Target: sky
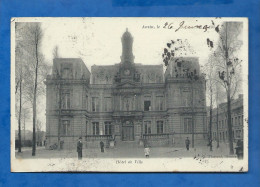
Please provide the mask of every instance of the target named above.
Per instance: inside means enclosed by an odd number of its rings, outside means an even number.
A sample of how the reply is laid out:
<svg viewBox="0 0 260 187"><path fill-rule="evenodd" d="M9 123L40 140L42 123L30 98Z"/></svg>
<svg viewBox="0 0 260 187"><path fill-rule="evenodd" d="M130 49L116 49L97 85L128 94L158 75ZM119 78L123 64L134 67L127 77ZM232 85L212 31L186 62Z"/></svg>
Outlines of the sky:
<svg viewBox="0 0 260 187"><path fill-rule="evenodd" d="M52 52L55 46L58 46L60 57L68 58L66 57L82 58L89 69L93 65L114 64L120 62L120 56L122 51L121 46L121 37L127 28L134 38L133 47L133 53L135 57L135 62L145 64L162 64L162 56L163 49L170 40L183 39L187 39L189 43L196 53L191 56L199 56L201 64L204 64L207 60L208 55L210 51L205 40L208 38L217 38L217 33L211 28L206 31L203 29L180 29L176 31L183 20L184 22L184 26L205 25L213 26L210 19L194 19L172 18L96 18L71 18L69 19L54 19L54 21L46 21L42 23L44 34L42 49L48 63L52 63ZM169 27L163 28L166 22ZM219 20L215 19L216 25ZM156 27L160 25L160 29Z"/></svg>
<svg viewBox="0 0 260 187"><path fill-rule="evenodd" d="M127 28L134 38L133 45L133 53L135 57L135 63L148 64L163 64L162 59L162 54L167 42L178 39L187 40L194 53L189 53L185 56L194 56L199 57L199 62L201 66L207 62L209 54L215 49L210 49L207 45L207 38L217 42L219 36L215 31L215 26L224 21L224 18L26 18L21 18L16 21L42 22L43 36L41 49L47 63L52 66L53 50L58 45L58 53L60 58L81 58L90 71L92 65L112 65L120 62L120 58L122 51L121 37ZM46 100L45 96L40 98L40 104L41 108L38 113L38 118L45 124L45 110L45 106ZM27 125L29 130L31 125ZM45 130L44 124L42 129ZM28 119L28 124L31 124Z"/></svg>

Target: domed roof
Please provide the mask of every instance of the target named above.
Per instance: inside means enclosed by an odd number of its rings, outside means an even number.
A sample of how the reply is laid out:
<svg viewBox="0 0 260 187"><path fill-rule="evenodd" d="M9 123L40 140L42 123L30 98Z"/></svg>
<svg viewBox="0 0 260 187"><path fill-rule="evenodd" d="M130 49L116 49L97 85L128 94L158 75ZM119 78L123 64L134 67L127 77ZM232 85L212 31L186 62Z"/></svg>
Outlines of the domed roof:
<svg viewBox="0 0 260 187"><path fill-rule="evenodd" d="M126 30L122 36L122 39L132 39L132 35L131 34L128 30L128 28L126 28Z"/></svg>

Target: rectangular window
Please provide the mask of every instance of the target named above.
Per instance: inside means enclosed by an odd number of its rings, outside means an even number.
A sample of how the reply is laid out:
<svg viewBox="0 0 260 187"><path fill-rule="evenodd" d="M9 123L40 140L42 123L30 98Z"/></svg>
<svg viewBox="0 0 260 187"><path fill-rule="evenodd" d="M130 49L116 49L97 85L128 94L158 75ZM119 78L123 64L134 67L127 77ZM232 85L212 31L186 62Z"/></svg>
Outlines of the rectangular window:
<svg viewBox="0 0 260 187"><path fill-rule="evenodd" d="M151 101L144 101L144 111L150 111L151 105Z"/></svg>
<svg viewBox="0 0 260 187"><path fill-rule="evenodd" d="M183 89L181 97L182 97L182 105L188 107L186 106L191 106L193 101L192 100L192 94L191 90L187 87Z"/></svg>
<svg viewBox="0 0 260 187"><path fill-rule="evenodd" d="M163 109L163 96L156 96L156 110L162 111Z"/></svg>
<svg viewBox="0 0 260 187"><path fill-rule="evenodd" d="M62 109L70 109L70 93L62 93L62 98L61 103Z"/></svg>
<svg viewBox="0 0 260 187"><path fill-rule="evenodd" d="M240 127L241 123L241 116L239 116L238 119L238 124Z"/></svg>
<svg viewBox="0 0 260 187"><path fill-rule="evenodd" d="M64 136L70 135L70 121L68 120L62 120L61 133L61 135L66 135Z"/></svg>
<svg viewBox="0 0 260 187"><path fill-rule="evenodd" d="M97 97L92 97L92 111L94 112L98 112L99 110L99 98Z"/></svg>
<svg viewBox="0 0 260 187"><path fill-rule="evenodd" d="M70 69L68 68L63 68L62 74L62 78L65 79L69 79L70 77Z"/></svg>
<svg viewBox="0 0 260 187"><path fill-rule="evenodd" d="M234 124L236 127L237 123L237 117L235 117L235 124Z"/></svg>
<svg viewBox="0 0 260 187"><path fill-rule="evenodd" d="M185 118L184 121L184 133L192 133L192 119L190 118Z"/></svg>
<svg viewBox="0 0 260 187"><path fill-rule="evenodd" d="M107 112L111 111L112 105L112 98L110 97L105 97L104 100L104 111Z"/></svg>
<svg viewBox="0 0 260 187"><path fill-rule="evenodd" d="M146 96L145 98L144 96L144 111L151 111L151 97L150 96Z"/></svg>
<svg viewBox="0 0 260 187"><path fill-rule="evenodd" d="M88 135L88 121L86 121L86 135Z"/></svg>
<svg viewBox="0 0 260 187"><path fill-rule="evenodd" d="M99 122L94 122L92 123L93 127L93 135L99 135L99 131L100 133L99 128Z"/></svg>
<svg viewBox="0 0 260 187"><path fill-rule="evenodd" d="M113 133L113 124L112 126L111 122L105 122L105 135L112 135Z"/></svg>
<svg viewBox="0 0 260 187"><path fill-rule="evenodd" d="M144 124L144 134L151 134L151 121L145 121Z"/></svg>
<svg viewBox="0 0 260 187"><path fill-rule="evenodd" d="M88 109L88 95L86 95L86 99L85 104L87 111Z"/></svg>
<svg viewBox="0 0 260 187"><path fill-rule="evenodd" d="M241 130L236 130L236 136L237 138L241 138Z"/></svg>
<svg viewBox="0 0 260 187"><path fill-rule="evenodd" d="M157 134L162 134L164 132L163 127L163 121L157 121Z"/></svg>

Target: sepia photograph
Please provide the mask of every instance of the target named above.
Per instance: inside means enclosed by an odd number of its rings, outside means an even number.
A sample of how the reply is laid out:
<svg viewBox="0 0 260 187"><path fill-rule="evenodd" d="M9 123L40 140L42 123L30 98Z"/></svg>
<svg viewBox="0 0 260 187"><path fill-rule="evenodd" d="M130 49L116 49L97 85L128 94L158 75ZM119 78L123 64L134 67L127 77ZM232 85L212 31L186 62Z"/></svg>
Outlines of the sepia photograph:
<svg viewBox="0 0 260 187"><path fill-rule="evenodd" d="M125 17L45 18L14 18L10 19L11 29L11 151L11 172L212 172L248 172L248 18L205 18L157 17L129 18Z"/></svg>

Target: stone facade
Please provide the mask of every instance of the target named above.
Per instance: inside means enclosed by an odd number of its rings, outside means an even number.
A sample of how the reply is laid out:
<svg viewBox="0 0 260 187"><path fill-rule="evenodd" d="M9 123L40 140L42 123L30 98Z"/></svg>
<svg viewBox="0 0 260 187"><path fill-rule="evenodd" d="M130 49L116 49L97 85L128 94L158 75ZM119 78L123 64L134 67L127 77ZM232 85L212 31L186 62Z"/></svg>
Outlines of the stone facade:
<svg viewBox="0 0 260 187"><path fill-rule="evenodd" d="M184 141L187 136L191 138L194 133L195 144L206 144L207 138L206 115L205 92L205 82L204 77L200 76L198 58L191 57L181 58L190 68L195 68L199 78L195 81L188 79L185 74L176 74L176 72L183 72L181 68L172 59L164 74L163 65L144 65L134 62L134 56L132 52L133 38L127 30L121 38L122 42L122 51L121 62L117 64L104 66L92 65L91 74L81 59L71 59L59 58L53 60L53 74L48 76L46 81L47 91L46 126L47 132L46 136L48 145L51 145L60 141L64 141L64 148L72 148L76 146L77 139L81 136L86 147L99 146L100 139L108 143L111 139L115 139L118 145L127 142L135 142L137 146L141 142L146 142L152 146L160 146L171 145L174 138L174 145L184 146ZM194 124L194 131L191 125Z"/></svg>
<svg viewBox="0 0 260 187"><path fill-rule="evenodd" d="M215 140L219 139L220 142L228 142L228 137L227 116L227 103L223 103L219 105L218 109L215 107L212 111L212 139ZM244 123L243 108L243 96L241 93L238 98L231 101L231 120L232 126L233 142L237 142L238 139L243 140L243 127ZM208 123L207 123L209 126L209 110L207 111L208 115L207 119Z"/></svg>

